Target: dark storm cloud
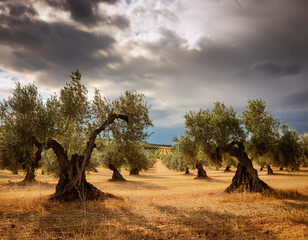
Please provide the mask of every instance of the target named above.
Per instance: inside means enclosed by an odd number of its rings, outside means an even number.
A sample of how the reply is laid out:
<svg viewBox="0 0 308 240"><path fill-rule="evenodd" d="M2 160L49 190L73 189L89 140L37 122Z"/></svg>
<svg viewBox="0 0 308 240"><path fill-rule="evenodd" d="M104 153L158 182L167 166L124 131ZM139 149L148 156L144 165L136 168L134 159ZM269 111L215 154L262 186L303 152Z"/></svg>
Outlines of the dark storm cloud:
<svg viewBox="0 0 308 240"><path fill-rule="evenodd" d="M192 11L188 16L193 16L200 22L208 22L210 27L214 24L213 32L205 25L201 25L204 29L191 25L192 31L185 31L189 24L180 25L183 15L175 10L171 12L167 9L151 9L151 2L136 1L120 11L127 13L128 20L123 16L117 15L110 17L98 10L104 1L76 0L44 0L56 11L63 11L69 14L75 26L58 22L48 23L40 20L28 10L20 10L25 14L10 14L10 10L7 6L0 17L0 57L6 60L1 62L1 67L7 70L45 73L39 82L47 84L52 78L60 81L77 66L90 83L110 83L117 88L134 88L150 93L153 110L153 117L161 122L172 125L174 120L178 124L178 120L187 110L210 106L215 101L224 101L227 105L242 108L246 105L247 99L262 97L274 111L286 114L291 124L296 122L297 126L303 123L303 117L307 116L307 100L306 96L308 69L308 42L307 13L308 1L304 0L257 1L251 0L241 1L241 8L232 1L211 1L199 0L200 6L205 2L212 2L206 10L214 19L208 19L205 12L199 16ZM118 45L112 37L88 32L101 23L119 27L112 29L112 33L122 42ZM198 31L196 42L190 42L193 31ZM123 36L118 30L127 28ZM137 5L135 11L128 11ZM132 29L128 28L130 19ZM181 1L171 1L175 4ZM108 3L114 4L115 0ZM174 23L169 25L168 21Z"/></svg>
<svg viewBox="0 0 308 240"><path fill-rule="evenodd" d="M280 101L280 104L281 108L293 110L300 109L304 109L308 110L308 89L306 90L300 90L294 93L288 94L282 97Z"/></svg>
<svg viewBox="0 0 308 240"><path fill-rule="evenodd" d="M301 64L298 62L292 61L280 63L272 61L261 61L253 64L251 68L254 70L258 71L266 76L275 76L279 77L282 76L295 75L300 73L301 69Z"/></svg>
<svg viewBox="0 0 308 240"><path fill-rule="evenodd" d="M11 54L1 64L17 71L31 71L35 72L39 71L54 72L60 73L64 72L69 73L77 67L85 69L90 72L97 68L101 69L107 64L111 62L120 61L120 57L112 56L109 52L115 40L108 35L98 35L80 30L71 25L58 22L48 23L26 15L20 16L11 15L4 11L0 15L0 43L2 47L11 48ZM5 50L0 53L1 58L4 59ZM43 80L42 81L48 82L51 78ZM99 53L103 50L104 54ZM61 78L56 81L61 81Z"/></svg>
<svg viewBox="0 0 308 240"><path fill-rule="evenodd" d="M101 3L115 4L118 0L46 0L47 4L59 10L66 11L70 12L71 18L75 21L89 26L98 24L102 22L111 24L116 26L122 29L129 27L129 20L121 16L110 17L98 12L98 4Z"/></svg>
<svg viewBox="0 0 308 240"><path fill-rule="evenodd" d="M28 6L25 5L20 3L10 3L6 5L6 6L8 10L10 15L13 16L22 16L26 14L33 16L37 15L37 11L34 9L32 5Z"/></svg>
<svg viewBox="0 0 308 240"><path fill-rule="evenodd" d="M116 16L114 17L110 20L112 24L116 26L120 29L124 29L129 27L129 20L126 18L122 16Z"/></svg>

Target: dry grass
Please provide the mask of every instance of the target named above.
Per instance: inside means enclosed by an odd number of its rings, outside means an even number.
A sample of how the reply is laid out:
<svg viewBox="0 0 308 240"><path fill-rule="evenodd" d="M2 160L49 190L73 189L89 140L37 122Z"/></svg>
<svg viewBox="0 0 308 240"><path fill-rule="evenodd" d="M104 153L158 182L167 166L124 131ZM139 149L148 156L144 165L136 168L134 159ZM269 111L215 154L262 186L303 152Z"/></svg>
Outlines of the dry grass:
<svg viewBox="0 0 308 240"><path fill-rule="evenodd" d="M21 186L15 183L22 180L22 175L13 175L5 171L0 171L0 239L168 239L308 239L308 169L294 173L290 173L274 169L278 174L270 176L264 171L260 173L260 177L273 188L279 190L276 195L248 194L227 194L223 191L230 183L235 169L229 173L212 169L206 169L210 179L206 180L194 180L195 172L187 177L181 173L170 171L159 162L153 168L146 172L142 172L140 176L129 176L126 171L121 172L128 181L123 183L109 182L111 171L100 168L98 173L88 173L88 181L104 191L123 197L124 201L111 199L103 202L86 202L86 212L82 203L57 203L48 201L48 196L54 192L56 180L50 176L38 175L38 183L27 186Z"/></svg>

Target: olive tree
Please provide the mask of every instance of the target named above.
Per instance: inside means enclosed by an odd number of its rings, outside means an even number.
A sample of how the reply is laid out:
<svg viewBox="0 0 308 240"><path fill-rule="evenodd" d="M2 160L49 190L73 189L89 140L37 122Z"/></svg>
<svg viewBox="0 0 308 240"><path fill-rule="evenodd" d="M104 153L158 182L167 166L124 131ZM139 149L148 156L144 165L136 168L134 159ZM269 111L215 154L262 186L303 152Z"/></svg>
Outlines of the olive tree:
<svg viewBox="0 0 308 240"><path fill-rule="evenodd" d="M187 160L187 159L183 157L183 156L180 152L178 147L175 147L173 154L167 155L162 155L161 158L164 165L168 168L172 170L179 171L185 171L185 174L190 174L189 170L190 168L194 168Z"/></svg>
<svg viewBox="0 0 308 240"><path fill-rule="evenodd" d="M106 157L103 157L103 164L114 172L112 178L114 180L124 180L123 176L119 172L120 168L124 166L129 169L131 174L138 174L142 170L146 170L153 165L153 159L144 152L140 142L145 140L150 135L146 130L148 127L153 126L152 122L149 116L149 111L150 107L145 100L145 95L134 91L127 91L114 102L114 106L117 111L122 113L131 120L123 126L123 122L117 121L115 123L111 130L114 143L110 145L111 147L109 151L113 152L116 148L118 152L116 156L112 157L107 148L107 153Z"/></svg>
<svg viewBox="0 0 308 240"><path fill-rule="evenodd" d="M112 170L113 174L111 180L112 181L126 181L120 172L121 168L123 167L130 171L130 175L138 174L140 170L146 170L152 167L156 161L154 154L148 154L144 149L141 143L137 142L122 142L114 139L110 139L104 146L100 153L101 153L99 158L102 159L103 166ZM132 172L136 170L138 172Z"/></svg>
<svg viewBox="0 0 308 240"><path fill-rule="evenodd" d="M222 154L222 163L225 167L225 168L224 172L228 172L232 171L230 170L231 166L237 167L237 162L236 158L233 157L228 154Z"/></svg>
<svg viewBox="0 0 308 240"><path fill-rule="evenodd" d="M145 171L153 167L156 162L156 155L152 154L145 150L142 143L138 142L129 142L131 143L125 144L124 150L126 162L127 163L125 167L130 171L130 175L139 175L139 171L144 170Z"/></svg>
<svg viewBox="0 0 308 240"><path fill-rule="evenodd" d="M216 102L214 108L205 110L201 109L197 112L190 111L184 116L185 118L186 132L201 146L203 146L205 153L210 153L211 157L222 161L222 154L226 153L237 159L239 162L235 176L233 177L231 185L225 190L229 192L237 190L240 191L261 192L271 188L259 178L257 172L254 168L251 160L248 156L245 149L245 144L247 136L241 123L241 119L237 115L232 107L227 108L223 103Z"/></svg>
<svg viewBox="0 0 308 240"><path fill-rule="evenodd" d="M81 75L78 69L71 74L71 81L65 84L65 86L61 89L58 101L58 113L57 117L59 118L54 127L58 131L53 137L46 140L46 149L52 149L56 155L60 168L60 176L53 199L64 200L72 200L81 198L86 199L96 199L105 195L102 192L86 181L85 169L89 166L93 150L96 146L95 141L104 131L118 119L124 120L125 122L129 122L129 117L119 113L108 100L102 98L98 90L95 91L95 96L92 102L88 101L87 96L88 92L86 88L81 82ZM85 140L78 144L79 148L77 152L68 151L71 142L66 140L65 134L70 134L69 129L79 132L79 137Z"/></svg>
<svg viewBox="0 0 308 240"><path fill-rule="evenodd" d="M198 146L191 136L184 134L179 139L175 136L172 140L175 144L175 149L172 155L168 155L163 157L163 163L170 169L180 171L185 171L185 174L189 174L189 168L193 169L197 168L198 171L196 179L207 178L207 174L203 167L205 160L202 155Z"/></svg>
<svg viewBox="0 0 308 240"><path fill-rule="evenodd" d="M306 132L302 132L304 133L300 135L300 140L301 152L302 154L301 153L302 161L303 164L306 168L308 165L308 133Z"/></svg>
<svg viewBox="0 0 308 240"><path fill-rule="evenodd" d="M22 165L22 160L24 159L23 142L23 138L19 136L19 132L18 132L16 127L9 125L11 124L7 124L3 126L2 126L0 134L0 165L1 169L6 169L11 171L12 173L17 174Z"/></svg>
<svg viewBox="0 0 308 240"><path fill-rule="evenodd" d="M179 149L179 151L183 157L188 163L188 164L193 166L198 170L196 179L202 179L207 178L207 176L206 172L203 167L204 163L204 159L202 159L202 158L199 147L192 137L186 134L180 138L177 145Z"/></svg>
<svg viewBox="0 0 308 240"><path fill-rule="evenodd" d="M35 177L35 170L38 166L43 148L41 141L51 134L53 132L54 114L50 109L50 101L44 104L41 97L38 93L37 88L32 84L21 87L20 83L17 83L12 96L0 103L1 133L1 161L6 161L5 165L9 165L16 173L18 166L18 161L26 171L26 175L24 181L34 181Z"/></svg>
<svg viewBox="0 0 308 240"><path fill-rule="evenodd" d="M290 129L290 126L284 123L281 127L282 135L279 140L278 142L277 149L277 154L275 158L275 164L281 167L286 168L293 171L298 170L303 160L302 155L300 139L300 137L296 130L292 129Z"/></svg>
<svg viewBox="0 0 308 240"><path fill-rule="evenodd" d="M271 113L269 109L266 108L266 104L264 100L260 99L254 99L252 100L248 100L248 105L242 114L242 118L246 129L250 136L249 140L247 142L247 152L262 166L267 165L268 170L268 174L274 174L270 166L273 162L275 151L275 146L279 138L279 132L278 134L279 124L279 120L274 117Z"/></svg>
<svg viewBox="0 0 308 240"><path fill-rule="evenodd" d="M31 162L28 173L32 176L34 175L34 170L41 158L43 150L52 149L56 156L59 166L59 172L60 176L53 199L64 200L71 200L83 198L94 199L104 196L102 192L86 181L85 169L89 166L96 138L118 119L128 122L129 118L117 111L111 101L102 98L98 90L95 91L95 97L92 102L88 101L86 88L81 82L81 74L78 69L71 74L71 81L67 83L60 91L60 96L53 95L44 103L38 94L37 89L34 85L30 85L23 87L17 83L13 96L1 103L1 128L11 125L17 130L25 144L22 150L22 154L26 161ZM78 139L74 138L72 133L78 133Z"/></svg>

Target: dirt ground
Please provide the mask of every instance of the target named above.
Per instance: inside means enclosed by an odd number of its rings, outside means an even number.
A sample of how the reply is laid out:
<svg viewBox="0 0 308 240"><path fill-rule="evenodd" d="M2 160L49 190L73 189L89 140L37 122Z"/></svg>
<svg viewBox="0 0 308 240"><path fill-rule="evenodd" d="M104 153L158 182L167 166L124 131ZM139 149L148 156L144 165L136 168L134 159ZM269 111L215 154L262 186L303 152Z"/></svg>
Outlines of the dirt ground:
<svg viewBox="0 0 308 240"><path fill-rule="evenodd" d="M235 169L227 173L222 170L206 168L209 179L205 180L195 180L196 171L191 171L191 175L185 175L181 172L175 172L167 169L159 160L154 167L146 172L141 172L139 176L129 176L127 171L122 170L122 174L129 181L125 182L109 182L112 172L107 169L98 169L97 173L87 173L87 180L103 191L111 193L123 199L111 199L93 202L58 203L48 201L48 197L55 191L56 179L50 175L37 175L37 183L25 186L17 185L23 178L23 173L14 175L7 171L0 171L0 239L163 239L289 239L308 239L308 168L295 172L280 171L274 167L275 175L267 175L266 171L259 172L260 178L277 190L281 191L280 197L246 193L240 194L228 194L223 191L231 182Z"/></svg>

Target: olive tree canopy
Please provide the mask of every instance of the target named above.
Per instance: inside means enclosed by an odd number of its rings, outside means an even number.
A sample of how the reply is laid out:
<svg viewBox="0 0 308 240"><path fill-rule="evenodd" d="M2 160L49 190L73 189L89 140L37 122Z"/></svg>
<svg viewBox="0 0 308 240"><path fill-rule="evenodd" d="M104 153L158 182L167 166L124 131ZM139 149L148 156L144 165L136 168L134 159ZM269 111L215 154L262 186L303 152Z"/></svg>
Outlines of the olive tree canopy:
<svg viewBox="0 0 308 240"><path fill-rule="evenodd" d="M270 188L268 185L259 179L257 172L254 168L251 160L246 153L244 144L247 138L247 133L246 133L240 117L236 113L232 107L227 107L222 103L216 102L213 109L207 109L205 110L201 109L197 112L190 111L185 116L187 133L203 148L204 152L212 158L222 161L222 154L226 153L236 158L239 162L236 174L233 179L231 184L225 191L232 191L236 190L240 191L261 192Z"/></svg>

